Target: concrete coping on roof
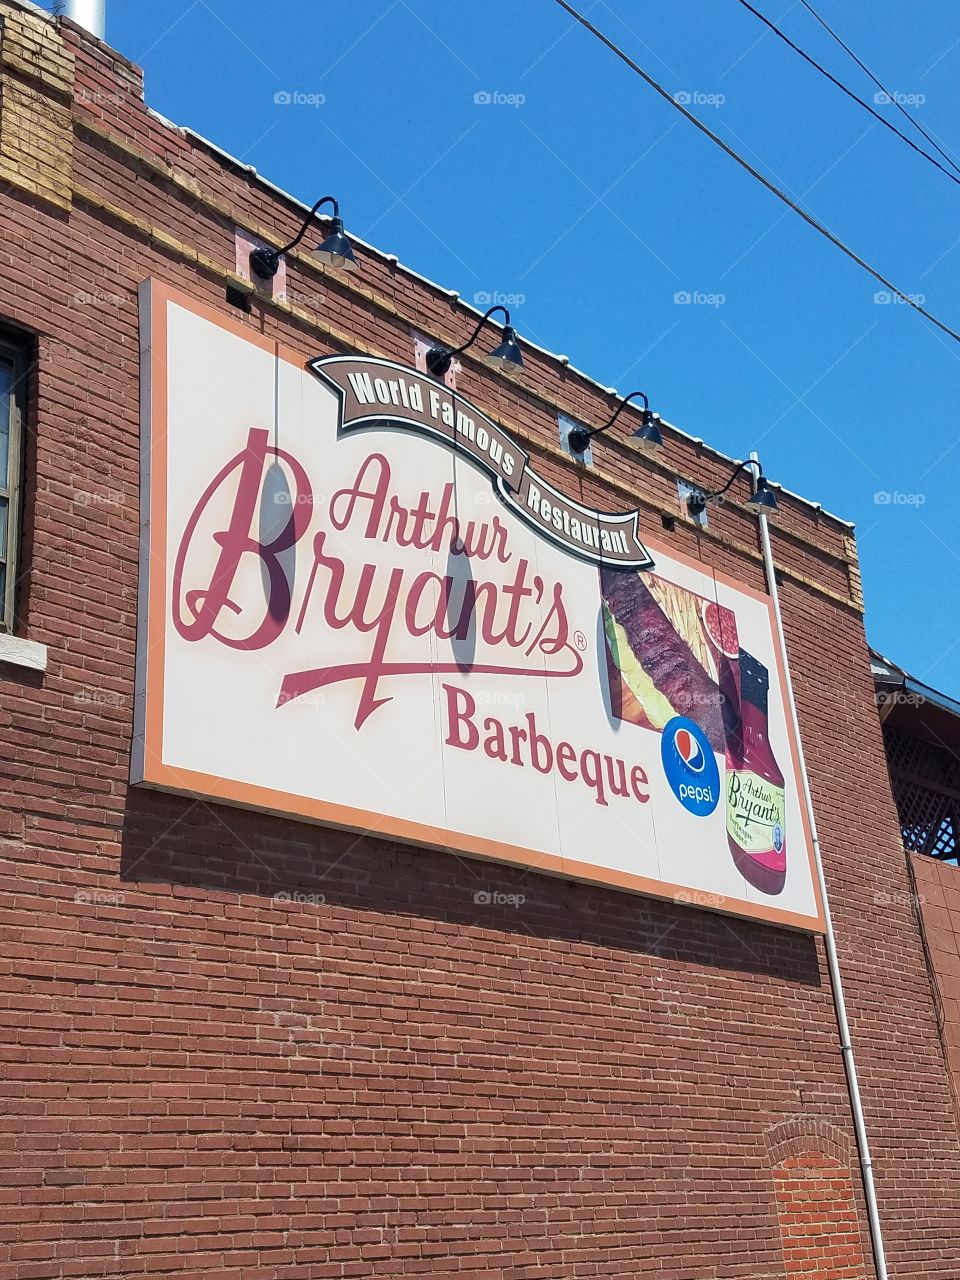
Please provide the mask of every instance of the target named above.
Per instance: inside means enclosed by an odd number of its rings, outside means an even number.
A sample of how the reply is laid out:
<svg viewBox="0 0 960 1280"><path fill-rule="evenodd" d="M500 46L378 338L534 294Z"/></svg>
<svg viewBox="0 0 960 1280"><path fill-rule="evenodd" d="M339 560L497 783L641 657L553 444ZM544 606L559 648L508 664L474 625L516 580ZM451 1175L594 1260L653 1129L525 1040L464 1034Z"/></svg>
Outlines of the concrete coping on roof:
<svg viewBox="0 0 960 1280"><path fill-rule="evenodd" d="M149 114L164 125L195 141L257 180L258 184L304 212L309 210L309 206L262 175L252 166L238 159L218 145L189 127L179 126L148 106ZM394 254L389 254L350 232L350 237L366 251L413 279L454 301L457 306L479 318L484 313L464 301L456 291L448 289L400 262ZM572 364L569 359L538 345L521 335L521 343L571 372L598 392L607 395L612 391ZM773 481L769 481L775 489L811 510L848 529L855 529L855 523L828 511L824 506ZM671 431L708 452L718 459L733 466L741 461L708 444L658 415L662 423Z"/></svg>

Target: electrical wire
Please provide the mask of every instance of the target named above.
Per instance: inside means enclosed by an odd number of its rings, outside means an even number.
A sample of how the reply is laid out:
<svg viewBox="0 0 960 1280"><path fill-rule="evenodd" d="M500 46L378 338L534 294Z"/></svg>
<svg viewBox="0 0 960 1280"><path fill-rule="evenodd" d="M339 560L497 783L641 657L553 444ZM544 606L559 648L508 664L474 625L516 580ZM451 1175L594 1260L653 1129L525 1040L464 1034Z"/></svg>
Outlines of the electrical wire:
<svg viewBox="0 0 960 1280"><path fill-rule="evenodd" d="M756 17L771 31L789 47L852 100L869 113L872 117L940 171L953 182L960 186L960 177L953 173L888 120L887 118L854 92L807 53L789 37L773 22L747 0L737 0L741 5Z"/></svg>
<svg viewBox="0 0 960 1280"><path fill-rule="evenodd" d="M894 92L890 91L806 0L799 0L802 5L852 59L886 97L950 165L960 174L960 167L948 153L942 149L931 134L910 114Z"/></svg>
<svg viewBox="0 0 960 1280"><path fill-rule="evenodd" d="M657 93L776 197L815 230L871 276L949 337L960 344L960 334L930 312L914 298L906 294L867 262L777 186L756 169L727 143L680 103L637 63L566 0L554 1L612 52Z"/></svg>

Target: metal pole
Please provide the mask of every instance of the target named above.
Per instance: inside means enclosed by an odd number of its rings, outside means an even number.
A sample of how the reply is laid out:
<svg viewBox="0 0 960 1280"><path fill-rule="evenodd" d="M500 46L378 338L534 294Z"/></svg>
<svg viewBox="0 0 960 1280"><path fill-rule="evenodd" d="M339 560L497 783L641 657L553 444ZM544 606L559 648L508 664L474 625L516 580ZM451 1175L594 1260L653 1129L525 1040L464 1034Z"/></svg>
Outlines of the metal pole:
<svg viewBox="0 0 960 1280"><path fill-rule="evenodd" d="M66 0L65 10L66 16L79 25L83 27L100 40L105 39L105 0Z"/></svg>
<svg viewBox="0 0 960 1280"><path fill-rule="evenodd" d="M773 603L779 648L786 682L788 707L797 748L805 807L812 839L816 872L823 908L825 924L825 944L834 1006L840 1034L841 1050L854 1122L868 1216L872 1249L878 1280L889 1280L873 1176L873 1169L847 1015L843 985L830 909L813 804L803 749L790 669L773 558L767 516L761 513L759 519L767 586ZM757 453L751 453L754 480L760 471Z"/></svg>

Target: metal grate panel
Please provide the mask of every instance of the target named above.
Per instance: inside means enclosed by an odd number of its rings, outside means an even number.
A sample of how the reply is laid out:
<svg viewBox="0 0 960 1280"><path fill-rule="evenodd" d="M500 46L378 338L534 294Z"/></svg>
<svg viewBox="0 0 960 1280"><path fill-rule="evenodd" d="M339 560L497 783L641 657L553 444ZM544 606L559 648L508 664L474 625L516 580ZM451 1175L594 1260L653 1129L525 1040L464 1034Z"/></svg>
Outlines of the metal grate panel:
<svg viewBox="0 0 960 1280"><path fill-rule="evenodd" d="M957 862L960 855L957 836L960 825L960 758L948 748L902 732L884 725L884 739L893 792L898 811L905 849L926 854L941 860Z"/></svg>

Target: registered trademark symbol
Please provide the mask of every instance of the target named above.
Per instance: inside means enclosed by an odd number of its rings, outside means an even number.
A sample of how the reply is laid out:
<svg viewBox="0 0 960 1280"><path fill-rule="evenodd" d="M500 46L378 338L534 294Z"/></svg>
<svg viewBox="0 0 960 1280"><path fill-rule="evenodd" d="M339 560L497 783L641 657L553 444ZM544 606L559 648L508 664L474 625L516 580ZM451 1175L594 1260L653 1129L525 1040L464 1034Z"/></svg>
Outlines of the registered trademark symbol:
<svg viewBox="0 0 960 1280"><path fill-rule="evenodd" d="M579 630L574 632L573 640L577 649L582 652L586 650L587 646L587 640L583 632Z"/></svg>

